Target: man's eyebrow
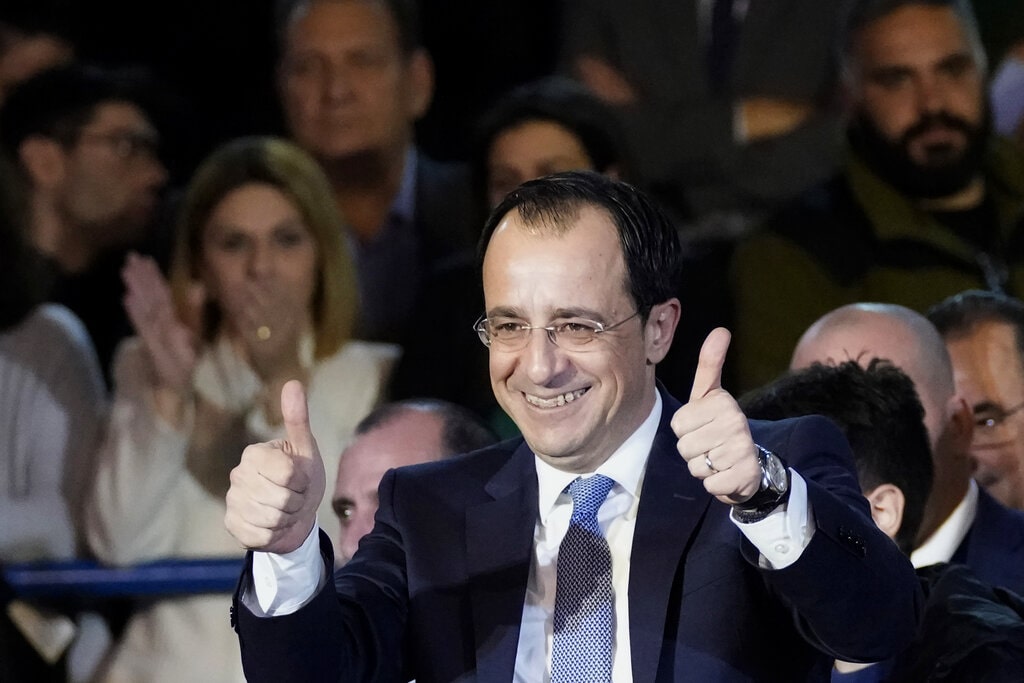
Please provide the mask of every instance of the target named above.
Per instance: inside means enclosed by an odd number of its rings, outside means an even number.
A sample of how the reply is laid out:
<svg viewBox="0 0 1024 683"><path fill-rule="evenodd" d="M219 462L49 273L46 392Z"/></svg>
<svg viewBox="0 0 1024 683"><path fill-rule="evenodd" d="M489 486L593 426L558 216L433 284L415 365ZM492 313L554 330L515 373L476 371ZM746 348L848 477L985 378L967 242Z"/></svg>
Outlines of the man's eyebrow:
<svg viewBox="0 0 1024 683"><path fill-rule="evenodd" d="M911 75L915 72L911 67L900 64L887 64L874 67L866 71L866 78L870 80L876 80L886 78L891 78L899 76L906 76Z"/></svg>
<svg viewBox="0 0 1024 683"><path fill-rule="evenodd" d="M491 318L498 317L517 318L521 318L522 316L519 310L513 307L501 306L486 311L486 317Z"/></svg>
<svg viewBox="0 0 1024 683"><path fill-rule="evenodd" d="M331 505L335 512L341 509L348 507L354 507L355 503L353 500L345 496L340 496L332 499Z"/></svg>
<svg viewBox="0 0 1024 683"><path fill-rule="evenodd" d="M567 307L555 309L547 315L547 320L552 320L570 318L584 318L600 322L606 317L603 314L595 310L583 307ZM527 318L520 310L513 307L497 307L487 312L487 317L491 318L496 317L503 317L521 319Z"/></svg>
<svg viewBox="0 0 1024 683"><path fill-rule="evenodd" d="M968 52L964 51L961 51L950 54L939 61L938 66L941 69L948 69L952 68L956 69L974 66L974 57Z"/></svg>
<svg viewBox="0 0 1024 683"><path fill-rule="evenodd" d="M996 402L988 399L972 405L972 412L976 414L979 413L1000 413L1004 412L1003 407Z"/></svg>
<svg viewBox="0 0 1024 683"><path fill-rule="evenodd" d="M567 318L583 318L600 322L606 317L601 313L592 309L581 307L573 307L571 308L560 308L555 310L552 315L552 319Z"/></svg>

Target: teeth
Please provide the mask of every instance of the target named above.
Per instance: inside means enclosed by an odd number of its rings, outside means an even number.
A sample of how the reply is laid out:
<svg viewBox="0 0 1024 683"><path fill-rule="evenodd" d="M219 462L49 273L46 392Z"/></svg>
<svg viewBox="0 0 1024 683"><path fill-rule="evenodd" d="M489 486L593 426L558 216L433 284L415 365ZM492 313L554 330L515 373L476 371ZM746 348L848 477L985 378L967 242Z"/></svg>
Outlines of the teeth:
<svg viewBox="0 0 1024 683"><path fill-rule="evenodd" d="M533 395L525 394L526 400L533 405L544 408L551 408L565 405L566 403L570 403L585 394L588 389L581 389L573 392L568 392L549 399L544 399Z"/></svg>

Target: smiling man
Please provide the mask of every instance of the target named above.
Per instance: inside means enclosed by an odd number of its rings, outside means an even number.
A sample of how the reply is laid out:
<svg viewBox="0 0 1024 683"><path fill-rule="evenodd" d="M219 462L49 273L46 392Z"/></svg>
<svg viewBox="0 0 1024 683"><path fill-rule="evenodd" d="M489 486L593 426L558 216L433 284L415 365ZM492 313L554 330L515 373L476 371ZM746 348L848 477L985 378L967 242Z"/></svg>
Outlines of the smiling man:
<svg viewBox="0 0 1024 683"><path fill-rule="evenodd" d="M841 44L845 98L849 103L846 162L841 174L812 190L772 219L766 229L739 247L731 270L736 304L738 377L744 389L755 388L784 370L800 334L825 312L859 300L896 303L921 312L937 300L965 289L980 288L1020 294L1024 287L1024 157L1015 145L992 134L985 88L987 66L969 3L963 0L857 0L851 4Z"/></svg>
<svg viewBox="0 0 1024 683"><path fill-rule="evenodd" d="M289 440L249 446L231 476L226 527L253 553L237 594L235 613L247 679L379 681L626 681L685 680L802 681L821 656L867 661L885 658L907 643L915 628L919 596L910 564L873 524L858 487L847 444L833 425L816 417L778 423L748 422L720 380L730 335L717 328L704 345L689 402L683 405L655 382L655 368L670 346L681 312L672 281L682 257L676 231L665 215L633 187L592 172L568 172L524 183L495 209L484 228L483 280L486 309L474 329L489 350L492 389L524 436L454 459L392 470L381 481L375 527L331 582L330 540L316 531L314 511L324 489L323 465L309 428L301 386L290 382L281 396Z"/></svg>

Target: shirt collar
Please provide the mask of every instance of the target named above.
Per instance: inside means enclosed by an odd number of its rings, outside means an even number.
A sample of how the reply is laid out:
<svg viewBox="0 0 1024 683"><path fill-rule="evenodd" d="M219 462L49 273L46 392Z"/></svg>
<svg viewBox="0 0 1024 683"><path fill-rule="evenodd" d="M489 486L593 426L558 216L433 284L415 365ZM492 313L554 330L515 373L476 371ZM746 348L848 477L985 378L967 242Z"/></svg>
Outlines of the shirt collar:
<svg viewBox="0 0 1024 683"><path fill-rule="evenodd" d="M923 567L942 562L949 562L966 536L976 517L979 493L976 482L972 479L969 483L968 491L961 502L937 530L911 554L911 561L915 568Z"/></svg>
<svg viewBox="0 0 1024 683"><path fill-rule="evenodd" d="M662 410L662 400L659 392L655 389L655 403L649 415L644 421L608 459L597 468L595 472L581 475L557 469L535 455L535 463L538 477L539 495L539 508L542 524L547 524L547 520L559 501L559 497L567 486L579 476L588 476L592 474L601 474L610 478L616 483L613 490L627 493L634 498L639 497L644 471L660 421ZM630 508L635 511L635 505Z"/></svg>

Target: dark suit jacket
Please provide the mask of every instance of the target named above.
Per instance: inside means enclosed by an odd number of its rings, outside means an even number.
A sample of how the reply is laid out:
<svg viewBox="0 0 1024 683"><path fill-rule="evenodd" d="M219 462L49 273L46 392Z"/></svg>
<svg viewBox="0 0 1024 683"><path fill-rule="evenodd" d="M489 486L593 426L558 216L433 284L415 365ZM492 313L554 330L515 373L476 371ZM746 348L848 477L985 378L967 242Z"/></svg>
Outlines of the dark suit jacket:
<svg viewBox="0 0 1024 683"><path fill-rule="evenodd" d="M848 448L834 425L820 417L801 418L777 423L751 422L755 440L787 459L806 480L816 525L814 537L797 563L777 571L758 570L757 553L728 518L729 508L711 497L678 456L669 421L680 404L666 393L663 415L646 470L632 549L628 592L634 681L800 681L822 651L829 658L879 661L901 650L914 635L921 592L909 562L872 522L857 483ZM388 472L380 486L380 505L374 531L363 540L356 555L312 601L295 614L273 618L255 618L236 597L235 611L245 670L249 680L440 681L508 681L512 679L538 510L538 488L533 453L519 439L455 459ZM329 567L330 542L320 537ZM246 590L251 577L242 575L239 591Z"/></svg>
<svg viewBox="0 0 1024 683"><path fill-rule="evenodd" d="M579 55L599 56L617 68L639 93L640 105L619 108L630 149L642 177L669 206L683 196L697 217L715 209L767 209L828 177L838 165L842 126L838 109L828 104L833 98L836 71L832 55L834 31L842 0L757 0L751 3L739 31L730 77L717 94L709 86L704 52L707 38L698 23L698 0L594 0L565 3L563 60L567 62ZM768 97L811 102L819 106L819 115L788 134L753 144L738 143L733 136L733 109L738 101L750 97Z"/></svg>
<svg viewBox="0 0 1024 683"><path fill-rule="evenodd" d="M460 164L437 162L420 153L418 162L415 219L420 241L419 275L417 303L404 322L404 329L396 341L402 345L403 353L389 386L389 397L399 399L428 396L454 401L486 417L497 407L488 380L486 350L470 328L484 309L480 272L477 265L476 244L483 226L476 218L467 168Z"/></svg>
<svg viewBox="0 0 1024 683"><path fill-rule="evenodd" d="M995 586L1002 586L1024 596L1024 513L1004 507L980 486L976 517L967 536L951 560L968 565L979 579Z"/></svg>

